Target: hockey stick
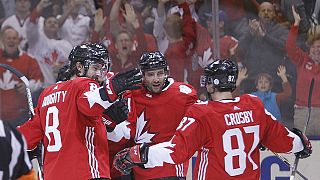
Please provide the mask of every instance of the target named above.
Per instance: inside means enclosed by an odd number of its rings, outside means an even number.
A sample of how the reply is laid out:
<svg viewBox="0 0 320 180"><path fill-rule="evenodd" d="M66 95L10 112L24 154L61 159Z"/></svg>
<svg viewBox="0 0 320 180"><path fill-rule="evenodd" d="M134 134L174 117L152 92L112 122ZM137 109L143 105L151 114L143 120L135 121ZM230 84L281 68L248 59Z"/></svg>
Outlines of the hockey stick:
<svg viewBox="0 0 320 180"><path fill-rule="evenodd" d="M308 103L308 110L307 117L303 131L302 131L304 135L306 133L307 127L310 120L311 110L311 102L313 90L314 84L314 80L315 82L314 78L312 78L309 90ZM295 174L297 170L297 167L299 162L299 158L296 156L293 167L290 177L290 180L294 180L295 178Z"/></svg>
<svg viewBox="0 0 320 180"><path fill-rule="evenodd" d="M10 71L14 74L25 84L25 88L26 90L28 103L29 111L29 117L32 118L34 116L35 112L34 113L32 98L30 89L29 85L29 81L21 72L9 65L5 64L0 64L0 67L2 67Z"/></svg>
<svg viewBox="0 0 320 180"><path fill-rule="evenodd" d="M281 155L277 153L270 150L271 152L281 160L291 169L293 169L293 167L288 160L289 159L287 159ZM309 179L307 178L301 173L297 170L296 172L302 179L307 180Z"/></svg>
<svg viewBox="0 0 320 180"><path fill-rule="evenodd" d="M4 67L3 68L8 70L14 74L25 84L25 88L27 96L28 105L29 111L29 118L31 119L35 114L33 107L34 107L33 104L31 93L29 80L19 71L11 66L6 64L0 64L0 67ZM43 171L42 166L42 160L41 155L36 155L39 166L39 171L40 171L39 175L39 179L42 179L42 175ZM39 148L41 147L38 147L35 149Z"/></svg>

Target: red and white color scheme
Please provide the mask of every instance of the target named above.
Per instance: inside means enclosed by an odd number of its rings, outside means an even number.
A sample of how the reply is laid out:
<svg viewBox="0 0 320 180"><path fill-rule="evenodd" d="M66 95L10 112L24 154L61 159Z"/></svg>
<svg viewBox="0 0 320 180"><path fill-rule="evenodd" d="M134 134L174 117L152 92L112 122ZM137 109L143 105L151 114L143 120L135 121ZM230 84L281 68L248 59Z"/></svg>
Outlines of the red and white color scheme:
<svg viewBox="0 0 320 180"><path fill-rule="evenodd" d="M215 179L219 176L219 179L238 179L255 180L260 178L260 161L259 142L275 152L298 152L302 150L303 146L299 137L284 127L281 123L277 122L271 114L265 110L262 103L258 97L250 95L243 95L234 99L197 103L191 106L178 127L176 132L170 141L151 146L149 150L148 161L144 166L148 168L170 164L178 164L187 160L198 150L194 179Z"/></svg>
<svg viewBox="0 0 320 180"><path fill-rule="evenodd" d="M143 88L138 90L132 91L125 96L129 98L129 104L130 110L128 120L116 126L115 130L111 133L108 133L108 139L114 142L119 142L123 139L133 139L135 144L140 144L145 143L149 145L154 145L154 144L170 140L184 115L187 110L187 108L196 102L197 98L194 88L184 83L176 82L171 78L169 78L169 85L158 94L151 94L147 89ZM158 167L150 169L143 169L139 167L135 167L134 170L135 179L144 180L165 177L186 177L189 162L187 158L185 161L181 161L178 165L167 164L162 167ZM119 144L115 144L114 146L119 149Z"/></svg>
<svg viewBox="0 0 320 180"><path fill-rule="evenodd" d="M82 179L105 178L110 178L109 157L109 152L105 126L102 122L102 112L112 104L101 99L99 92L101 88L97 82L89 78L82 77L71 80L55 84L45 89L39 97L38 105L35 109L35 116L30 120L21 126L19 130L26 138L29 150L34 149L38 144L40 140L43 140L44 146L43 150L44 170L44 179L48 180L53 179Z"/></svg>
<svg viewBox="0 0 320 180"><path fill-rule="evenodd" d="M27 96L23 93L19 93L17 90L17 84L22 83L21 80L8 70L1 68L0 69L0 119L5 120L13 120L19 118L23 114L23 110L28 109L27 100ZM20 52L17 57L4 57L4 51L0 48L0 63L9 65L15 68L21 72L27 77L29 78L30 88L31 92L34 92L40 89L43 85L43 77L38 64L36 60L24 52Z"/></svg>

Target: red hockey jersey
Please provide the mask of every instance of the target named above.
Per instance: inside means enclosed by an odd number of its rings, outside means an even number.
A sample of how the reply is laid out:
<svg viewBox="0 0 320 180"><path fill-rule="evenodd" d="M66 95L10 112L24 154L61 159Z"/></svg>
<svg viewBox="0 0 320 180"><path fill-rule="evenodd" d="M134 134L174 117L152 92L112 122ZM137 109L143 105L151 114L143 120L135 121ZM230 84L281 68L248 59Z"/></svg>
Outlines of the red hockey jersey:
<svg viewBox="0 0 320 180"><path fill-rule="evenodd" d="M177 131L171 141L155 145L150 147L148 163L145 167L161 166L162 163L179 163L189 159L198 150L194 179L222 179L226 180L233 179L238 179L255 180L260 178L260 154L258 145L260 143L275 152L297 152L302 150L303 146L299 137L287 129L280 123L273 118L270 113L265 110L262 103L257 96L243 95L232 100L211 101L202 103L198 103L191 106L178 127Z"/></svg>
<svg viewBox="0 0 320 180"><path fill-rule="evenodd" d="M133 91L126 96L130 98L130 111L127 125L130 129L129 132L136 144L146 143L150 145L170 140L189 106L195 103L197 99L196 92L192 86L183 83L177 82L170 78L169 79L170 84L159 94L152 94L144 88ZM138 167L134 167L134 172L135 178L141 180L175 176L182 177L186 176L189 160L179 162L182 164L175 165L167 164L162 167L158 167L151 169L145 169ZM128 129L116 127L115 131L121 130L122 131L128 131Z"/></svg>
<svg viewBox="0 0 320 180"><path fill-rule="evenodd" d="M33 118L21 126L19 129L26 138L29 150L35 148L38 144L40 140L43 140L44 146L43 150L44 168L44 179L48 180L53 179L82 179L105 178L110 178L108 150L108 145L105 127L102 122L102 113L104 109L110 106L110 103L101 99L99 92L99 85L93 80L89 78L78 78L55 84L45 89L39 97L38 105L35 109L36 114Z"/></svg>

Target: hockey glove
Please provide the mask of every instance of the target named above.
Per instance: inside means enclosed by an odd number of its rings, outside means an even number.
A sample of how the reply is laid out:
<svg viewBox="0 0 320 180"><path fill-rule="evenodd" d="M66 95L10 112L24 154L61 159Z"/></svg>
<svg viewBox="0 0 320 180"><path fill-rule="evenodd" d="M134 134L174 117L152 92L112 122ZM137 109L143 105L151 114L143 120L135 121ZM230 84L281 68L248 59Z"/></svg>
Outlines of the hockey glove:
<svg viewBox="0 0 320 180"><path fill-rule="evenodd" d="M35 159L40 156L41 158L41 151L39 146L38 145L35 149L28 151L27 152L30 160Z"/></svg>
<svg viewBox="0 0 320 180"><path fill-rule="evenodd" d="M259 142L258 146L261 152L262 151L264 151L268 149L263 145L260 143Z"/></svg>
<svg viewBox="0 0 320 180"><path fill-rule="evenodd" d="M118 170L123 174L126 175L130 174L131 170L134 166L146 164L148 160L148 156L149 146L145 144L141 144L143 145L136 145L130 148L123 149L123 150L119 152L115 155L113 163L114 167Z"/></svg>
<svg viewBox="0 0 320 180"><path fill-rule="evenodd" d="M113 131L116 125L124 121L128 118L128 112L129 112L127 103L127 99L123 98L115 102L103 112L103 123L104 123L106 127L108 132L109 132Z"/></svg>
<svg viewBox="0 0 320 180"><path fill-rule="evenodd" d="M142 87L138 84L141 84L142 80L142 76L140 73L139 75L140 71L139 69L135 69L119 73L115 75L105 84L108 94L109 100L112 102L116 100L119 96L127 90L132 90L139 89Z"/></svg>
<svg viewBox="0 0 320 180"><path fill-rule="evenodd" d="M306 135L302 133L299 129L293 128L292 132L296 134L298 136L299 136L303 144L304 148L302 151L295 153L296 157L301 158L301 159L306 158L310 156L312 152L312 146L309 140L306 136Z"/></svg>

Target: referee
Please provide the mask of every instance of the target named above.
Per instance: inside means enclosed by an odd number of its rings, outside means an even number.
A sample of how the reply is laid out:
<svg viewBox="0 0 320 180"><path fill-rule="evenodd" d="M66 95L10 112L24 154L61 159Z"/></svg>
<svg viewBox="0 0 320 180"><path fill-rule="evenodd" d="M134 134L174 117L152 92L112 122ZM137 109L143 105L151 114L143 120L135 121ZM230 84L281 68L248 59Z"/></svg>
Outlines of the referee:
<svg viewBox="0 0 320 180"><path fill-rule="evenodd" d="M0 121L0 180L35 180L36 178L30 161L28 155L26 151L27 146L25 141L23 137L17 130L12 127L7 123L1 120Z"/></svg>

